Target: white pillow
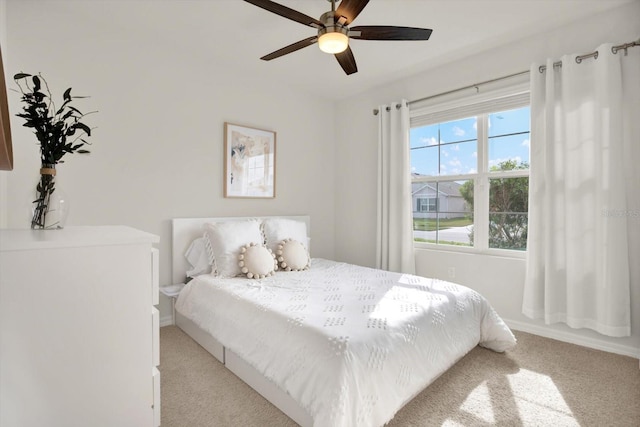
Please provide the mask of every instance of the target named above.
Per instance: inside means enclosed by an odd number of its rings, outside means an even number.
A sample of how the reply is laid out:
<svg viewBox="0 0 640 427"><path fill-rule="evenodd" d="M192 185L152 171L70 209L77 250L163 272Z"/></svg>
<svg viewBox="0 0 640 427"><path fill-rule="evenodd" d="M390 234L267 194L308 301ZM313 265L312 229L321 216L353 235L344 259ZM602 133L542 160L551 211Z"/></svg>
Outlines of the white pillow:
<svg viewBox="0 0 640 427"><path fill-rule="evenodd" d="M280 268L286 271L297 271L309 269L309 262L310 260L308 252L302 243L296 240L290 239L285 239L278 245L276 253L277 255L277 259Z"/></svg>
<svg viewBox="0 0 640 427"><path fill-rule="evenodd" d="M241 272L238 263L238 257L241 247L250 243L259 244L263 244L263 238L260 227L260 221L256 220L244 220L240 221L232 221L212 223L205 224L205 234L209 241L213 254L215 262L215 275L226 278L238 276Z"/></svg>
<svg viewBox="0 0 640 427"><path fill-rule="evenodd" d="M207 248L207 240L204 236L194 240L186 251L185 256L191 267L186 273L187 277L195 277L202 274L207 274L211 272L211 268L213 261Z"/></svg>
<svg viewBox="0 0 640 427"><path fill-rule="evenodd" d="M261 279L273 275L277 267L277 263L275 259L275 255L265 245L247 244L241 248L238 258L239 262L238 263L242 273L246 275L249 279Z"/></svg>
<svg viewBox="0 0 640 427"><path fill-rule="evenodd" d="M267 246L275 253L277 251L277 247L284 239L292 239L302 243L306 251L308 252L308 241L306 223L301 221L283 218L268 218L263 221L263 229Z"/></svg>

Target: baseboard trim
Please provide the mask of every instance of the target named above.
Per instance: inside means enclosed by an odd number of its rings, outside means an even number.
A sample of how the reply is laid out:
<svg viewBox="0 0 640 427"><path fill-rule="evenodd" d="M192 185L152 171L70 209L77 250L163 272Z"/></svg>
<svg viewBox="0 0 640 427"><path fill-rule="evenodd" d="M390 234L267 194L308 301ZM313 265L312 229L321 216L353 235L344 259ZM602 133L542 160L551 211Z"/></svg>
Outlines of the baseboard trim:
<svg viewBox="0 0 640 427"><path fill-rule="evenodd" d="M606 342L591 338L579 336L562 331L551 329L544 326L513 320L503 319L508 326L512 329L537 335L565 342L604 351L640 359L640 349L629 346Z"/></svg>
<svg viewBox="0 0 640 427"><path fill-rule="evenodd" d="M159 325L160 327L169 326L174 324L174 320L172 315L165 315L167 316L162 316L160 319L160 323Z"/></svg>

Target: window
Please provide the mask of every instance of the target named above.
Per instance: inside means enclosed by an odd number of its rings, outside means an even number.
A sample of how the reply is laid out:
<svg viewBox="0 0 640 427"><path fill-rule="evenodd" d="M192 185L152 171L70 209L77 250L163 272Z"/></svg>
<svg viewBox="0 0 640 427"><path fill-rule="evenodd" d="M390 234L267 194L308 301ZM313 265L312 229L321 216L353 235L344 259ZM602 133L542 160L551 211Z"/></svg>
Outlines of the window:
<svg viewBox="0 0 640 427"><path fill-rule="evenodd" d="M419 197L415 200L417 200L417 205L416 212L436 212L438 204L438 198L434 197L428 198L423 198Z"/></svg>
<svg viewBox="0 0 640 427"><path fill-rule="evenodd" d="M423 243L480 249L526 250L528 219L529 146L530 128L528 93L522 93L444 111L431 108L431 113L412 112L410 137L411 153L414 239L419 245Z"/></svg>

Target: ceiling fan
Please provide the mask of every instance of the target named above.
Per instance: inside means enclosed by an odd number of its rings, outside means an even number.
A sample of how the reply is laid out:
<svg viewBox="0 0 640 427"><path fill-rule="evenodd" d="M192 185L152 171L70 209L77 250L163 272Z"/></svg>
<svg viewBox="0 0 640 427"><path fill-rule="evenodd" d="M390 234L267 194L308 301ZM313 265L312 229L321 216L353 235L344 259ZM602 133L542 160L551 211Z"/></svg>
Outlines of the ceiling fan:
<svg viewBox="0 0 640 427"><path fill-rule="evenodd" d="M374 40L428 40L432 32L431 29L391 26L366 26L348 27L356 18L368 3L370 0L342 0L336 10L336 0L331 0L331 10L321 15L319 19L315 19L302 13L285 6L269 0L244 0L247 2L283 17L317 29L317 35L299 41L262 57L262 60L268 61L296 51L311 45L317 42L321 50L327 53L334 54L345 73L349 75L358 71L354 56L349 45L349 39Z"/></svg>

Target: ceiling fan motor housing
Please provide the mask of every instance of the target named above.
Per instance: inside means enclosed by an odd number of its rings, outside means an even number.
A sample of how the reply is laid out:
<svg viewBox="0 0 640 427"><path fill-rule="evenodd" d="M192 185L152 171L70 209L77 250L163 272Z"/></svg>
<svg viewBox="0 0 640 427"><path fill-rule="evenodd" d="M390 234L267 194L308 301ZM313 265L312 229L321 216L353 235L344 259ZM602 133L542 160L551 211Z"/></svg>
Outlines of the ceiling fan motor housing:
<svg viewBox="0 0 640 427"><path fill-rule="evenodd" d="M342 17L336 21L334 11L330 11L325 13L320 17L320 21L324 24L324 27L318 29L318 39L321 50L327 53L334 53L332 54L343 52L348 47L349 33L349 29L344 23L344 18Z"/></svg>

